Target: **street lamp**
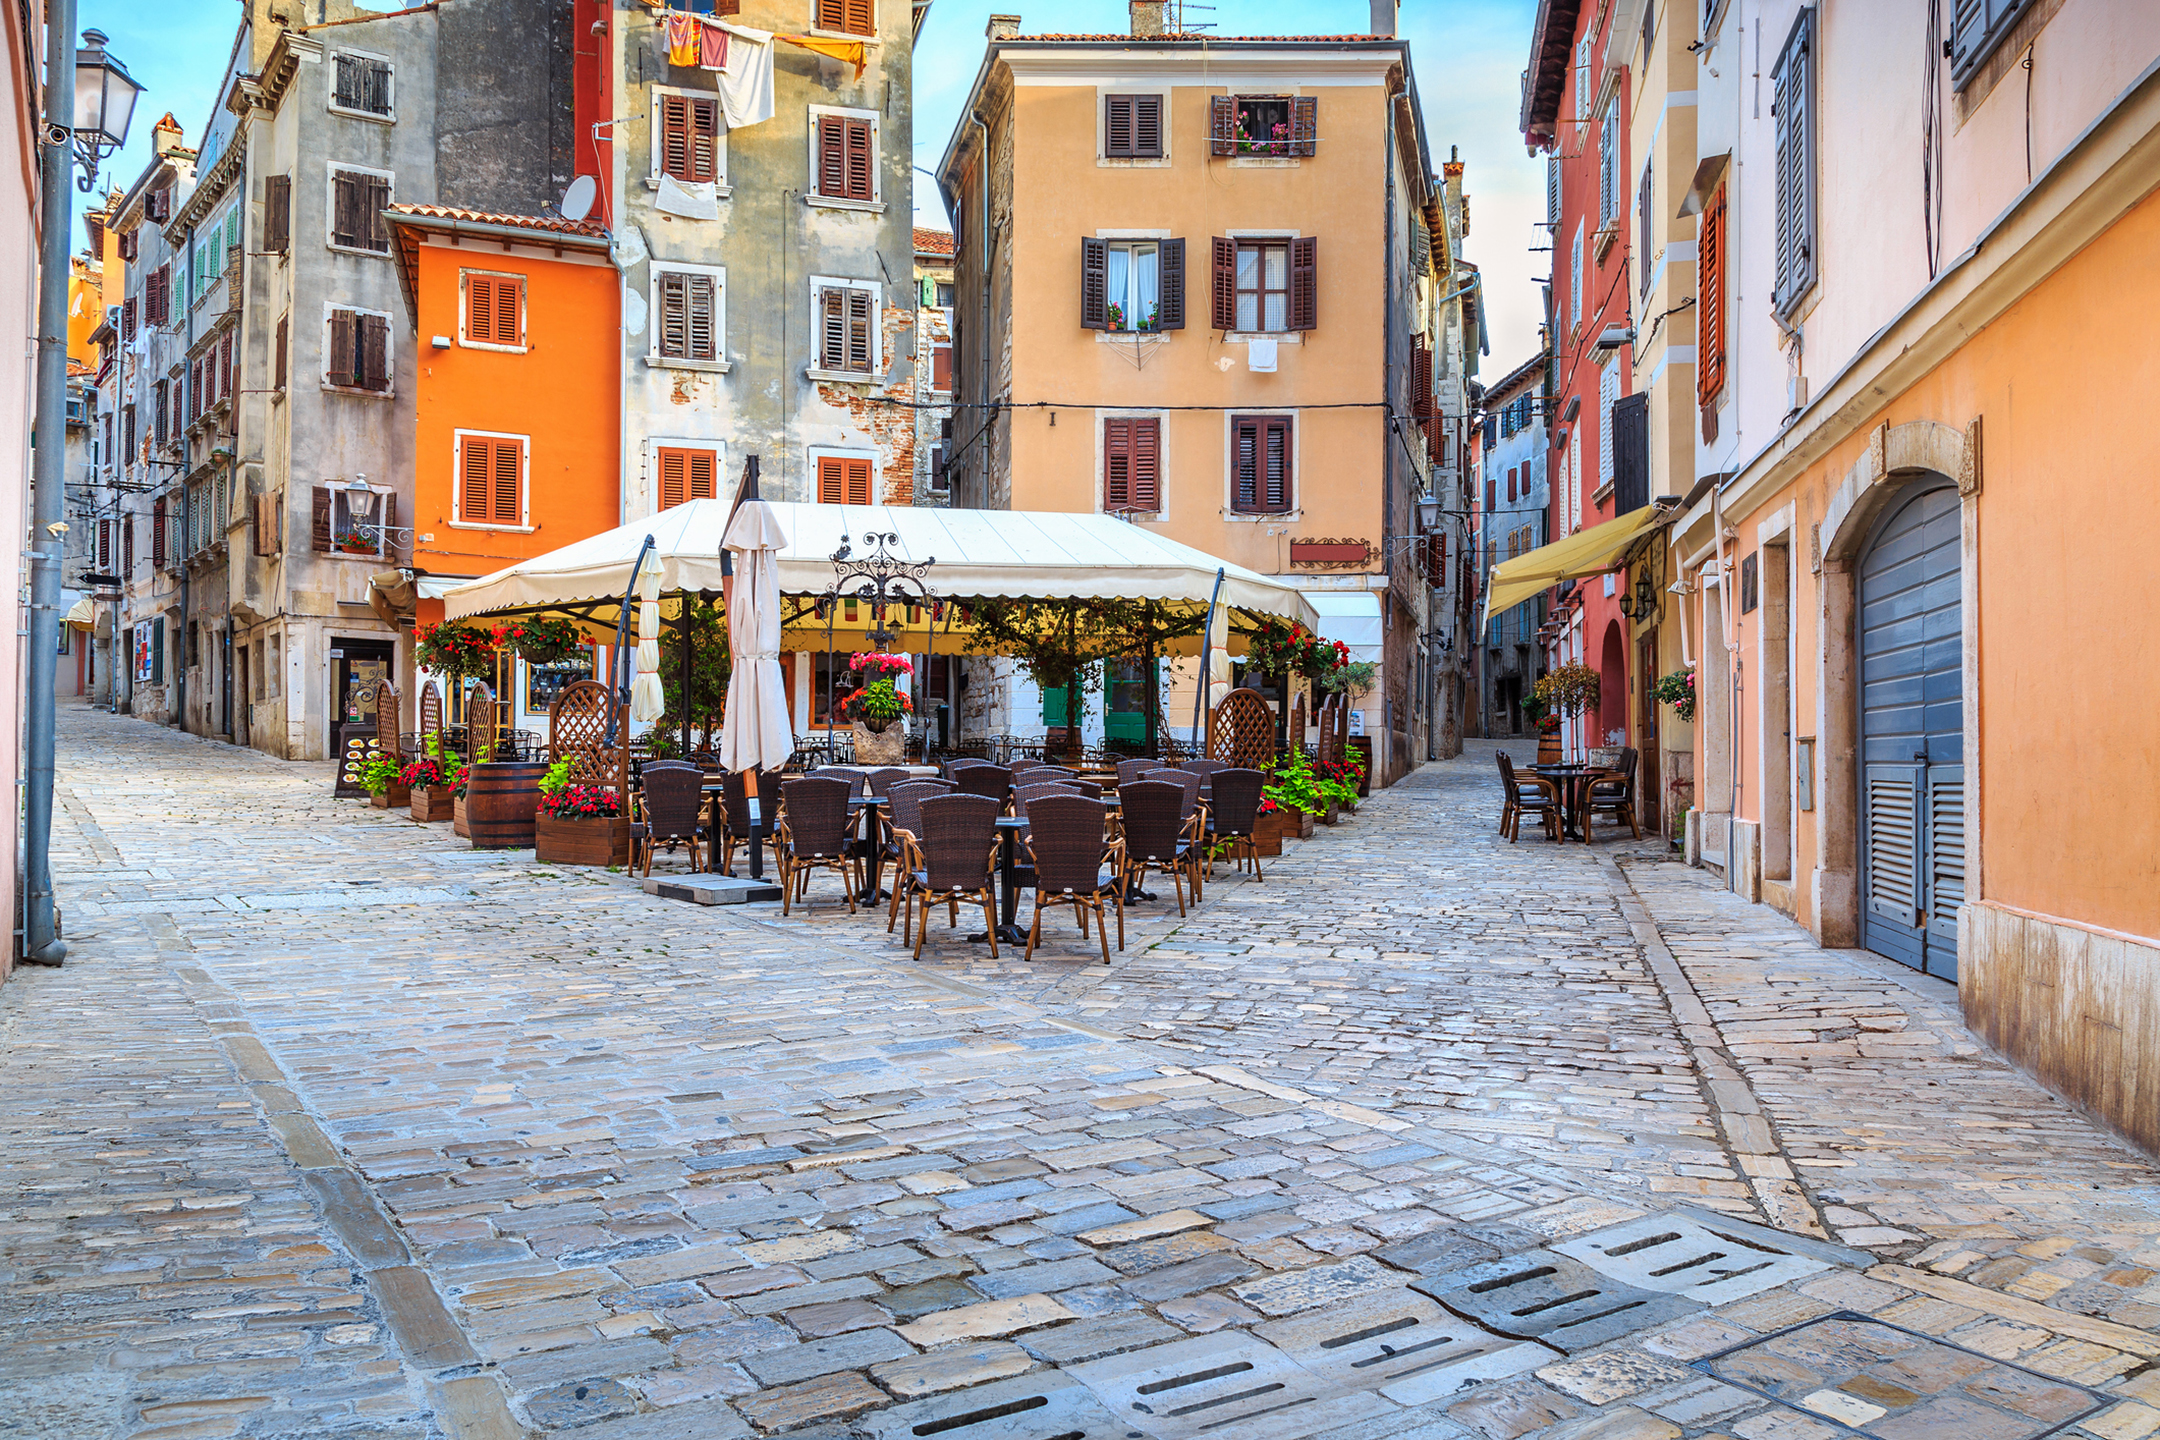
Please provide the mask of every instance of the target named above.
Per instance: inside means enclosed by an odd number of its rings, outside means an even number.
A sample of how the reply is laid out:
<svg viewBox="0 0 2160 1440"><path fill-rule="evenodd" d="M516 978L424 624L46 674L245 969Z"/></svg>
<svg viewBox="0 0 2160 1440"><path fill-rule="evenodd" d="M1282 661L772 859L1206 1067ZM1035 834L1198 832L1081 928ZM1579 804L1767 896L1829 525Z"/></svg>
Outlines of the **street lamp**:
<svg viewBox="0 0 2160 1440"><path fill-rule="evenodd" d="M1426 498L1417 503L1418 516L1421 528L1428 533L1436 531L1439 527L1442 510L1442 502L1437 498Z"/></svg>
<svg viewBox="0 0 2160 1440"><path fill-rule="evenodd" d="M143 88L129 76L123 65L105 50L108 37L97 29L83 31L83 47L76 55L73 125L76 156L84 169L77 186L85 193L91 191L101 159L124 146L136 102Z"/></svg>
<svg viewBox="0 0 2160 1440"><path fill-rule="evenodd" d="M353 477L342 489L355 532L377 536L384 542L386 551L398 543L396 537L403 536L409 540L413 532L412 528L369 524L369 518L373 513L377 494L368 483L364 474L356 472Z"/></svg>

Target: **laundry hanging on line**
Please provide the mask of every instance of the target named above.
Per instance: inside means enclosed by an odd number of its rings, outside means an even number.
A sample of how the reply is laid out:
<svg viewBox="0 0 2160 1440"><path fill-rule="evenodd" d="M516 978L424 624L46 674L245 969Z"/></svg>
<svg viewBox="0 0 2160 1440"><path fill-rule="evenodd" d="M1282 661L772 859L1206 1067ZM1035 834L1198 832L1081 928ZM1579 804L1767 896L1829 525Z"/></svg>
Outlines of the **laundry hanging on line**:
<svg viewBox="0 0 2160 1440"><path fill-rule="evenodd" d="M700 40L703 27L699 16L689 13L668 12L666 16L665 29L671 65L689 67L698 65L700 58Z"/></svg>
<svg viewBox="0 0 2160 1440"><path fill-rule="evenodd" d="M778 38L791 44L852 65L855 79L861 79L867 65L867 48L864 42L833 39L818 36L782 34Z"/></svg>

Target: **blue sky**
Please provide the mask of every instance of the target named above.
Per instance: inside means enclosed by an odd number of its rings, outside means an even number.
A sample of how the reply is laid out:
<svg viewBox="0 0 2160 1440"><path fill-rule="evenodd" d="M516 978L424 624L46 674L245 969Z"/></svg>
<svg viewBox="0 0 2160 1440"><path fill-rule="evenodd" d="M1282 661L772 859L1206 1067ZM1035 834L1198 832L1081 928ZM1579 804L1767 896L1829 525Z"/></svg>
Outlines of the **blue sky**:
<svg viewBox="0 0 2160 1440"><path fill-rule="evenodd" d="M1428 135L1437 160L1457 146L1465 164L1473 228L1464 252L1484 272L1492 354L1480 365L1484 379L1494 379L1528 358L1535 348L1540 303L1532 278L1548 274L1548 256L1530 250L1546 242L1534 227L1543 210L1543 163L1527 157L1516 126L1521 72L1527 57L1534 0L1410 0L1401 13L1400 30L1409 39ZM115 53L146 88L126 152L107 164L106 178L124 184L138 174L149 153L149 128L170 109L194 142L200 135L229 53L239 8L232 0L80 0L80 24L105 30ZM913 57L917 92L915 163L935 166L980 63L987 17L994 11L1021 14L1024 30L1120 32L1128 28L1126 0L1065 0L1032 12L1026 0L936 0ZM1369 27L1368 0L1221 0L1216 11L1187 10L1188 24L1211 19L1223 34L1357 33ZM928 178L917 174L918 221L944 227L943 208Z"/></svg>

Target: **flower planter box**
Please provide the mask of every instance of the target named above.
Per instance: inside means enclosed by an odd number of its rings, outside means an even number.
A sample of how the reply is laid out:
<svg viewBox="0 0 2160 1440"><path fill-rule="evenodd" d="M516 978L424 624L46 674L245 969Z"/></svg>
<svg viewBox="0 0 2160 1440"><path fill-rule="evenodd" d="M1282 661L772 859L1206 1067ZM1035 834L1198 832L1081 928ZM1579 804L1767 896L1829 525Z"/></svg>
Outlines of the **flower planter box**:
<svg viewBox="0 0 2160 1440"><path fill-rule="evenodd" d="M569 820L537 815L534 821L537 863L603 866L628 866L631 823L627 817L605 817Z"/></svg>
<svg viewBox="0 0 2160 1440"><path fill-rule="evenodd" d="M1254 840L1257 851L1262 857L1273 857L1282 855L1282 846L1286 825L1286 818L1281 812L1263 813L1256 817L1254 828Z"/></svg>
<svg viewBox="0 0 2160 1440"><path fill-rule="evenodd" d="M1284 839L1311 839L1314 829L1314 818L1312 814L1295 810L1278 810L1275 817L1279 832Z"/></svg>
<svg viewBox="0 0 2160 1440"><path fill-rule="evenodd" d="M411 793L410 788L399 784L392 784L384 793L370 795L370 803L375 809L404 808L410 803Z"/></svg>
<svg viewBox="0 0 2160 1440"><path fill-rule="evenodd" d="M457 803L450 788L446 786L427 787L417 786L410 791L410 810L413 820L420 823L437 823L453 820Z"/></svg>
<svg viewBox="0 0 2160 1440"><path fill-rule="evenodd" d="M470 839L465 796L460 795L455 797L453 804L452 822L454 835L460 838Z"/></svg>

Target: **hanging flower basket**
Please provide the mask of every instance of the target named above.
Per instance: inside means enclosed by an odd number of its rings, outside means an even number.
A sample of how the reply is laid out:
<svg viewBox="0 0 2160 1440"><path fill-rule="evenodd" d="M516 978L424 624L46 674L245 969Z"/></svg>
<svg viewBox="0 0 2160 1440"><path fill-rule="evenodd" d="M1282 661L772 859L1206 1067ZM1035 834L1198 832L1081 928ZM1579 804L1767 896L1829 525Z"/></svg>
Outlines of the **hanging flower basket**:
<svg viewBox="0 0 2160 1440"><path fill-rule="evenodd" d="M494 670L497 644L491 630L454 622L418 626L415 633L415 660L421 669L458 681L491 675Z"/></svg>
<svg viewBox="0 0 2160 1440"><path fill-rule="evenodd" d="M542 666L555 664L576 654L583 644L583 634L570 620L534 618L508 621L494 628L493 635L497 647L511 650L530 665Z"/></svg>

